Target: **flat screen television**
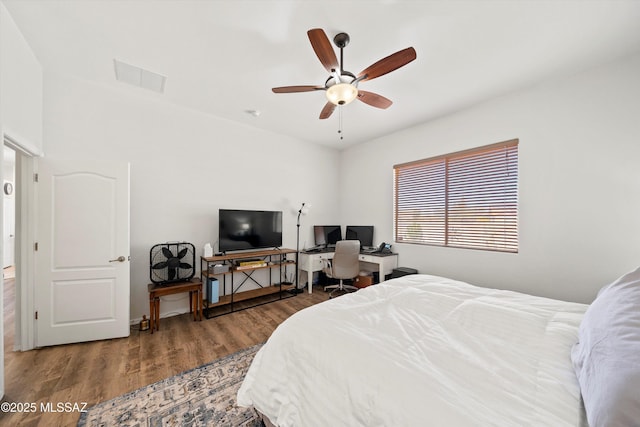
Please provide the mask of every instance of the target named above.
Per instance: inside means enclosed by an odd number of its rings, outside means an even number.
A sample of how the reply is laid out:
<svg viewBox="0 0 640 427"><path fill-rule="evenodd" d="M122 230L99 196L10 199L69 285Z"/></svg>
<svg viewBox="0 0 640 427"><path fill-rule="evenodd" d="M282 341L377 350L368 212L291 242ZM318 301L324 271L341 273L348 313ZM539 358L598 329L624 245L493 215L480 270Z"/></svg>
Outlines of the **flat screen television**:
<svg viewBox="0 0 640 427"><path fill-rule="evenodd" d="M359 240L362 247L373 247L373 238L374 226L347 226L345 240Z"/></svg>
<svg viewBox="0 0 640 427"><path fill-rule="evenodd" d="M282 247L282 211L235 210L229 209L219 209L219 250L223 252L239 250L245 250Z"/></svg>
<svg viewBox="0 0 640 427"><path fill-rule="evenodd" d="M341 226L337 225L314 225L314 238L316 246L320 246L335 245L337 241L342 240L342 235Z"/></svg>

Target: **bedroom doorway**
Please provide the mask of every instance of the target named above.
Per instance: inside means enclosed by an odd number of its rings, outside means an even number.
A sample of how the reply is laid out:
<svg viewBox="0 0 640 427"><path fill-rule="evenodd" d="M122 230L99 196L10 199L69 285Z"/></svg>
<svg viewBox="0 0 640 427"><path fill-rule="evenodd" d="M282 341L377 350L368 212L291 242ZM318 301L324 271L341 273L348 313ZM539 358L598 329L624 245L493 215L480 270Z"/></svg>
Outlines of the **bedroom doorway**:
<svg viewBox="0 0 640 427"><path fill-rule="evenodd" d="M6 316L2 315L4 337L11 338L11 348L5 348L6 352L34 349L34 328L32 312L34 303L32 297L33 281L33 255L28 242L33 242L34 206L33 196L34 192L33 179L35 167L35 158L41 155L37 150L4 134L3 139L3 234L3 267L8 266L3 272L6 276L7 292L3 294L9 298L4 305L12 314L8 321Z"/></svg>
<svg viewBox="0 0 640 427"><path fill-rule="evenodd" d="M3 303L4 313L3 318L4 326L3 330L5 343L9 352L15 349L15 304L16 300L15 289L15 246L16 230L15 226L16 218L15 178L16 158L16 152L10 147L4 146L3 161L3 178L2 183L3 205L3 278L4 285L3 290Z"/></svg>
<svg viewBox="0 0 640 427"><path fill-rule="evenodd" d="M14 150L5 146L4 151L3 186L3 197L4 201L3 208L3 237L4 241L3 270L9 269L6 274L12 274L15 267L15 172L16 154Z"/></svg>

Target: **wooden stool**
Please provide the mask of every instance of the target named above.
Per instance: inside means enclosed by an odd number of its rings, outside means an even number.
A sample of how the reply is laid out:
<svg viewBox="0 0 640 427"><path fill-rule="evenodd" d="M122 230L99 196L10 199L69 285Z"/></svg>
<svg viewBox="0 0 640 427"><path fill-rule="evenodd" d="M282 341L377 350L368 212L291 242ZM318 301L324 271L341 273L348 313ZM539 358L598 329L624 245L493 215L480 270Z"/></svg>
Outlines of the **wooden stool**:
<svg viewBox="0 0 640 427"><path fill-rule="evenodd" d="M159 330L160 317L160 297L168 295L176 294L185 292L189 292L190 313L193 313L194 321L198 320L202 320L202 314L203 294L202 283L200 279L195 278L187 282L177 282L165 284L158 284L152 283L148 285L150 309L150 325L151 333L153 333L154 329Z"/></svg>

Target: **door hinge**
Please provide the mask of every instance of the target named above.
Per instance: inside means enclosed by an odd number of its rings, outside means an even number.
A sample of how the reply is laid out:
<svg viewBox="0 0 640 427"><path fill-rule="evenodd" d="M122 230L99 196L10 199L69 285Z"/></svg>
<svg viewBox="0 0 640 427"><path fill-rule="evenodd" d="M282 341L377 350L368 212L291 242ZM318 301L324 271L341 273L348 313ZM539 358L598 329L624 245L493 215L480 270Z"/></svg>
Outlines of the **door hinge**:
<svg viewBox="0 0 640 427"><path fill-rule="evenodd" d="M38 320L38 311L35 311L35 320Z"/></svg>
<svg viewBox="0 0 640 427"><path fill-rule="evenodd" d="M38 173L34 173L34 182L37 182L35 183L39 182L39 178Z"/></svg>
<svg viewBox="0 0 640 427"><path fill-rule="evenodd" d="M36 243L35 241L34 246L34 250L37 251L38 251L39 246L37 241Z"/></svg>

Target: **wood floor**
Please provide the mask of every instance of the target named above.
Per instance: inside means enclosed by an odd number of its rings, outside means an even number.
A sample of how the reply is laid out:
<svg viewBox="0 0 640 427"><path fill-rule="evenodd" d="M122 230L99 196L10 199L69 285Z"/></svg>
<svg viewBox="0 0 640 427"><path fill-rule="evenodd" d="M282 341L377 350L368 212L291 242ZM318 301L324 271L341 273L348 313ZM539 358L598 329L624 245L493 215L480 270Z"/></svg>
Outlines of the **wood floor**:
<svg viewBox="0 0 640 427"><path fill-rule="evenodd" d="M112 398L267 340L274 329L285 319L299 310L328 299L328 295L318 287L311 296L306 292L290 298L227 315L196 322L187 314L160 320L160 330L151 334L147 331L141 332L132 326L130 337L125 338L49 347L25 352L13 352L13 311L14 291L13 280L6 280L4 293L5 359L5 402L36 404L37 410L32 413L0 413L0 426L75 426L80 416L78 412L42 413L39 404L66 402L91 405Z"/></svg>

